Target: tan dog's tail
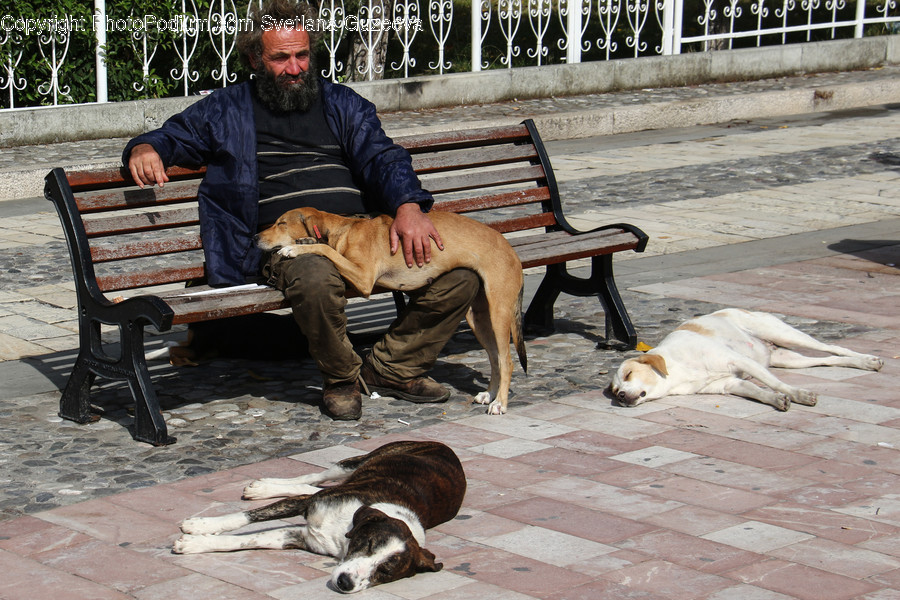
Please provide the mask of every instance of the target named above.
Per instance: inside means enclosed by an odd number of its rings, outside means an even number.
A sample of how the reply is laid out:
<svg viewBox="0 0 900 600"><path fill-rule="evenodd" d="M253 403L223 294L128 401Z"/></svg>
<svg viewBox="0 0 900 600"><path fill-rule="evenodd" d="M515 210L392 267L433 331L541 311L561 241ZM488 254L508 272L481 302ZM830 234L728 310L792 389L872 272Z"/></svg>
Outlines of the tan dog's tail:
<svg viewBox="0 0 900 600"><path fill-rule="evenodd" d="M514 316L514 322L511 329L512 337L523 371L527 374L527 357L523 331L523 316L522 312L524 287L523 285L519 293Z"/></svg>

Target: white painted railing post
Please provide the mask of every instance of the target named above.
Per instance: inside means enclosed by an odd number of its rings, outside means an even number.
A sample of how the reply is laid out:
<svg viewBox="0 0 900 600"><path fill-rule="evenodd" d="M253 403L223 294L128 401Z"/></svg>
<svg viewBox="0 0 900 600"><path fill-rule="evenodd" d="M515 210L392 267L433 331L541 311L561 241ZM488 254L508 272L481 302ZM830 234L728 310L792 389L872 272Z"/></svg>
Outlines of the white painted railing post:
<svg viewBox="0 0 900 600"><path fill-rule="evenodd" d="M660 0L663 15L662 24L662 40L661 55L673 55L674 24L673 5L673 0Z"/></svg>
<svg viewBox="0 0 900 600"><path fill-rule="evenodd" d="M94 0L94 25L96 41L95 54L96 88L97 102L102 103L108 102L108 83L106 61L106 51L105 47L107 43L106 35L107 31L106 26L106 13L105 0Z"/></svg>
<svg viewBox="0 0 900 600"><path fill-rule="evenodd" d="M862 38L864 34L864 30L865 8L866 0L857 0L855 24L854 33L855 38Z"/></svg>
<svg viewBox="0 0 900 600"><path fill-rule="evenodd" d="M23 38L22 34L4 29L0 29L0 51L2 51L4 45L9 44L9 49L6 64L0 65L0 69L4 73L0 73L0 90L9 89L9 108L15 108L15 92L25 89L27 82L25 78L16 75L16 71L24 53L22 46ZM18 53L14 50L18 48Z"/></svg>
<svg viewBox="0 0 900 600"><path fill-rule="evenodd" d="M471 56L472 64L470 68L472 72L480 71L487 66L483 60L482 50L485 38L490 27L491 21L492 5L491 0L472 0L471 25Z"/></svg>
<svg viewBox="0 0 900 600"><path fill-rule="evenodd" d="M684 12L684 0L666 0L673 6L671 11L673 20L672 27L671 54L676 55L681 53L682 35Z"/></svg>
<svg viewBox="0 0 900 600"><path fill-rule="evenodd" d="M472 72L477 72L481 71L482 55L482 29L481 25L482 17L482 0L472 0L471 7L471 66L470 68Z"/></svg>
<svg viewBox="0 0 900 600"><path fill-rule="evenodd" d="M582 41L582 4L581 0L568 0L567 28L567 32L568 37L566 51L566 62L569 64L581 63Z"/></svg>

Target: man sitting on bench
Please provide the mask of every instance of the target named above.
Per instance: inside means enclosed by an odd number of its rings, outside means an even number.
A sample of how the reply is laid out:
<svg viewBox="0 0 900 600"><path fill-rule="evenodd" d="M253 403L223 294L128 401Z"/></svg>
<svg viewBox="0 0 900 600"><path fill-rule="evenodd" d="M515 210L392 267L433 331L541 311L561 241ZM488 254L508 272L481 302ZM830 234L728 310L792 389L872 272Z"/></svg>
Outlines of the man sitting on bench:
<svg viewBox="0 0 900 600"><path fill-rule="evenodd" d="M432 239L440 246L440 237L426 213L434 201L415 175L408 152L391 141L384 132L373 105L347 87L317 77L313 52L319 29L301 25L316 22L315 10L303 1L267 0L260 9L254 2L249 25L241 30L236 44L254 75L253 80L216 91L168 120L161 128L134 138L125 148L123 160L140 186L166 183L166 166L208 166L198 193L208 283L214 286L237 285L262 274L285 294L324 379L323 408L334 419L353 420L361 418L360 378L386 395L418 403L446 401L450 390L425 376L464 316L480 285L477 275L466 269L453 270L411 295L411 302L364 360L356 354L347 336L345 284L330 261L311 254L288 259L275 253L265 257L253 244L253 236L289 209L305 206L347 215L383 212L394 216L390 242L392 252L402 251L411 269L429 260Z"/></svg>

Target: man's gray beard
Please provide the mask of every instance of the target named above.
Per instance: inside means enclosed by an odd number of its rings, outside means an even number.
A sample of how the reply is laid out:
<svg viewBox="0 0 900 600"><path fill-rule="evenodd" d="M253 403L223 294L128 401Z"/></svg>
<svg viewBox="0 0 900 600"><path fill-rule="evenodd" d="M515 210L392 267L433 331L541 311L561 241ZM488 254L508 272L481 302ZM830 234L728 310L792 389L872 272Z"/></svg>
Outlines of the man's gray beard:
<svg viewBox="0 0 900 600"><path fill-rule="evenodd" d="M290 85L282 85L279 80L287 80L292 78L284 75L276 77L262 66L254 72L257 95L262 103L270 109L276 112L307 111L319 95L319 83L315 73L315 67L311 62L309 70L301 74L302 83Z"/></svg>

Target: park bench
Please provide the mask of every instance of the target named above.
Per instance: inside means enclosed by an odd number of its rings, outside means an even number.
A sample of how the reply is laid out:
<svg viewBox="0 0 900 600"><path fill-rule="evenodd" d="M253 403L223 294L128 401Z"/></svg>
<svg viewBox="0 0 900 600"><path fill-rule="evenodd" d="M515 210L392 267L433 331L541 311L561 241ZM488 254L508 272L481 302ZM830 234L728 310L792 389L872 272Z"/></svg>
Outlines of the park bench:
<svg viewBox="0 0 900 600"><path fill-rule="evenodd" d="M71 257L77 294L80 350L60 401L60 417L83 423L95 420L90 408L90 389L96 376L127 382L135 402L133 438L156 445L173 444L156 397L144 354L144 328L148 325L165 332L176 325L283 309L288 305L279 290L259 285L214 288L183 285L203 278L204 268L196 193L204 170L176 167L169 170L170 181L162 188L137 188L125 168L70 171L54 168L46 177L45 196L57 206ZM613 278L612 257L615 252L644 250L648 237L640 230L627 224L615 224L580 233L566 222L550 160L532 121L517 125L408 136L394 140L409 151L424 187L435 195L435 209L469 214L507 235L525 268L545 267L545 274L524 316L526 326L553 329L553 304L561 292L577 296L599 296L606 315L607 340L614 338L627 348L635 347L636 335ZM580 278L568 272L568 262L590 258L590 276ZM103 325L120 340L118 353L109 352L100 338Z"/></svg>

